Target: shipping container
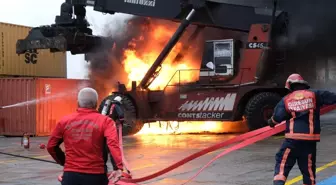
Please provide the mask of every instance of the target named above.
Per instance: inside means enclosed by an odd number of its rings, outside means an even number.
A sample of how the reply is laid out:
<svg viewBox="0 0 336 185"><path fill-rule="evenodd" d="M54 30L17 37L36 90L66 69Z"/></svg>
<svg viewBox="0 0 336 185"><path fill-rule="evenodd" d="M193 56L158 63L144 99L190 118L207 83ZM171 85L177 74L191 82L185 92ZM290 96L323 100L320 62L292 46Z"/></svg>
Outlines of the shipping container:
<svg viewBox="0 0 336 185"><path fill-rule="evenodd" d="M40 136L48 136L55 127L56 123L64 116L76 111L77 105L77 94L81 88L89 86L89 81L87 80L66 79L52 78L0 78L0 106L13 105L13 107L2 109L0 109L0 135L11 136L22 136L22 134L26 132L31 135Z"/></svg>
<svg viewBox="0 0 336 185"><path fill-rule="evenodd" d="M0 23L0 76L14 76L47 77L53 77L66 78L67 71L66 70L66 53L60 52L55 53L51 53L49 49L37 50L32 50L24 54L18 55L16 53L16 43L18 39L24 39L28 34L31 29L31 27L24 26L5 23Z"/></svg>

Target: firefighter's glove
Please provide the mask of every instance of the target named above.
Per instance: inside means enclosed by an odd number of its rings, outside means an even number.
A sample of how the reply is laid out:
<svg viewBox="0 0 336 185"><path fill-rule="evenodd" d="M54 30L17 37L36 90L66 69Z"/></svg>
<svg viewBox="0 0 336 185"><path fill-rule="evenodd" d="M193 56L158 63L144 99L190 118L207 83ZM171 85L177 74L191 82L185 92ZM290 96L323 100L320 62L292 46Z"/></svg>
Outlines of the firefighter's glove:
<svg viewBox="0 0 336 185"><path fill-rule="evenodd" d="M269 119L268 121L268 125L273 128L275 127L275 123L271 120L273 119Z"/></svg>

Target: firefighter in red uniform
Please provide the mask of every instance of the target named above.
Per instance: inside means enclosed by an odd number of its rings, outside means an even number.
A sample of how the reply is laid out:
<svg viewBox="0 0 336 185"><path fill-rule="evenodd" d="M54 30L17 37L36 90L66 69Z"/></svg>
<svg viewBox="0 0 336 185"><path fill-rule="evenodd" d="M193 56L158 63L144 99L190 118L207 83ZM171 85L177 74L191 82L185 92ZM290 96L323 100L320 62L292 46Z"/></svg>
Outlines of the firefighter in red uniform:
<svg viewBox="0 0 336 185"><path fill-rule="evenodd" d="M276 155L276 161L274 179L274 185L284 185L288 176L290 171L297 161L300 170L303 176L303 185L316 185L316 143L320 141L320 106L336 104L336 94L327 91L315 90L309 90L310 87L306 81L298 74L291 74L286 81L286 88L292 91L280 101L275 108L273 116L268 122L271 127L273 127L277 124L283 121L286 121L285 139L280 149Z"/></svg>
<svg viewBox="0 0 336 185"><path fill-rule="evenodd" d="M118 169L117 169L108 177L114 182L118 181L122 175L123 167L122 159L115 122L108 117L103 115L96 111L98 96L96 91L91 88L83 88L78 94L78 107L77 112L64 117L59 121L48 142L47 150L57 163L64 167L64 171L62 181L62 185L90 185L94 184L101 185L108 185L108 180L104 155L104 151L106 144L112 154ZM66 156L59 147L62 142L64 142Z"/></svg>

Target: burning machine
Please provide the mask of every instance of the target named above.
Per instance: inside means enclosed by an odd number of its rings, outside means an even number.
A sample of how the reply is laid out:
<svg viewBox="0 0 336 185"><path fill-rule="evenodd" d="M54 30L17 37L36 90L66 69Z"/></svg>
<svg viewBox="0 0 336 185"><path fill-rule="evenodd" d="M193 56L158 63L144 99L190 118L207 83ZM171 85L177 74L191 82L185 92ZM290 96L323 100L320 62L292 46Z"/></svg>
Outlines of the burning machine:
<svg viewBox="0 0 336 185"><path fill-rule="evenodd" d="M111 100L117 95L122 97L127 119L124 130L125 134L133 134L139 131L145 122L173 120L178 121L234 121L246 118L250 129L256 129L266 125L266 121L270 116L275 105L287 92L284 86L285 73L281 72L285 58L285 50L278 47L275 38L286 37L288 21L288 12L282 10L292 6L285 1L260 0L257 5L255 1L231 0L171 0L167 1L149 0L67 0L61 7L61 13L56 18L56 23L50 26L34 28L26 38L17 42L17 53L21 54L30 49L49 49L53 52L70 51L74 54L90 52L103 43L104 38L92 35L92 30L88 28L88 24L85 18L85 6L92 6L97 11L113 14L117 12L132 14L139 16L159 18L181 22L180 25L139 84L132 83L132 89L127 91L124 84L119 85L119 91L108 97L103 101L100 107L100 112L106 100ZM164 90L153 91L148 88L160 71L162 63L182 35L189 24L198 25L190 40L198 36L202 31L202 27L213 27L241 32L244 36L227 39L209 40L204 43L204 51L200 66L198 81L190 83L178 83L173 86L168 85ZM182 71L177 71L174 76L178 76Z"/></svg>

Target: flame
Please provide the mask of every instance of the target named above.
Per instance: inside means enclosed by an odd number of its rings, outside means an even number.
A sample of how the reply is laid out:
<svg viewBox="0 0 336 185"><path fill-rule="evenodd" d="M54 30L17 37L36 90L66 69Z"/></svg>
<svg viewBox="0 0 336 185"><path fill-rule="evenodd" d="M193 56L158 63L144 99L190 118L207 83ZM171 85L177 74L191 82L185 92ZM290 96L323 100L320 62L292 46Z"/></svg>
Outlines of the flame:
<svg viewBox="0 0 336 185"><path fill-rule="evenodd" d="M174 29L168 27L168 25L159 25L161 26L153 27L153 31L148 30L149 33L146 39L142 34L137 39L133 39L128 45L132 48L124 50L124 57L123 64L125 72L128 74L127 84L127 88L130 88L132 81L136 81L138 85L141 80L142 80L146 73L159 55L165 45L170 38L173 34ZM198 74L194 73L194 74L190 71L183 74L178 77L174 76L177 70L197 69L200 67L193 62L193 57L189 55L184 56L183 60L178 62L179 63L173 61L177 55L181 50L183 45L180 41L174 47L161 66L161 69L159 74L149 87L149 89L154 90L162 90L168 83L173 84L181 82L189 82L194 81L198 78ZM144 41L145 38L145 43L142 43L141 49L134 49L139 41Z"/></svg>
<svg viewBox="0 0 336 185"><path fill-rule="evenodd" d="M132 39L128 44L129 48L124 50L123 55L124 58L122 62L124 70L127 74L126 87L130 88L133 80L139 84L162 50L172 36L176 29L176 25L166 24L159 22L153 26L153 25L149 28L144 25L141 27L142 35ZM196 81L199 76L199 71L194 69L200 69L200 53L189 52L184 55L183 59L177 62L174 60L184 46L180 40L173 48L160 67L161 67L160 73L151 84L149 87L150 90L162 90L168 85ZM194 133L213 133L244 132L248 130L244 120L239 122L217 122L213 121L197 122L176 122L178 121L164 122L148 123L135 135L154 134L171 134ZM196 51L195 46L188 46L189 50ZM180 72L176 75L177 70L185 70Z"/></svg>
<svg viewBox="0 0 336 185"><path fill-rule="evenodd" d="M135 135L150 135L157 134L161 135L172 134L184 134L207 133L240 133L248 131L248 126L247 128L246 120L242 120L242 121L231 122L227 121L228 122L210 121L197 121L179 122L175 121L167 122L162 122L148 123L144 125L144 127Z"/></svg>

